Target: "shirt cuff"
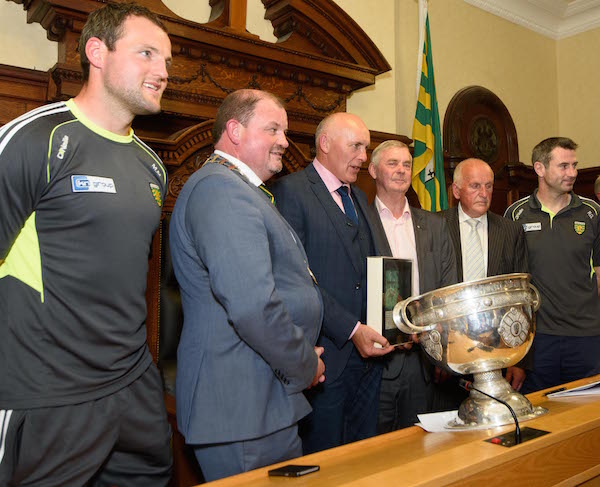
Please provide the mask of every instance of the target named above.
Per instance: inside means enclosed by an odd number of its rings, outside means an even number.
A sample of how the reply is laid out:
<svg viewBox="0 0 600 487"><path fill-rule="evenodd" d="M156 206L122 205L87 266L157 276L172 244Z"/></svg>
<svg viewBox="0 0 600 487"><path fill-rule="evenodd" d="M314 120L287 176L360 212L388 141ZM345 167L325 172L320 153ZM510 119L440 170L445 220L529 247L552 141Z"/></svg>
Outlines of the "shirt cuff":
<svg viewBox="0 0 600 487"><path fill-rule="evenodd" d="M361 324L361 323L362 322L358 321L355 326L353 330L348 339L349 340L351 340L353 336L356 332L358 328Z"/></svg>

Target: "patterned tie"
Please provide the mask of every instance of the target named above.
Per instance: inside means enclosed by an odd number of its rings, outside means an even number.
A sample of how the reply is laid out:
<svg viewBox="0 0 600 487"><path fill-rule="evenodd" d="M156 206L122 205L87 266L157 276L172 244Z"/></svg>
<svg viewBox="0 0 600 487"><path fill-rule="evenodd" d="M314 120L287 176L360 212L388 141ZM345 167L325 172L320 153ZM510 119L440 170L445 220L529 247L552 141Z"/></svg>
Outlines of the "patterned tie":
<svg viewBox="0 0 600 487"><path fill-rule="evenodd" d="M336 191L341 196L344 212L349 219L353 221L358 226L358 219L356 211L351 198L349 194L349 188L342 184Z"/></svg>
<svg viewBox="0 0 600 487"><path fill-rule="evenodd" d="M264 184L262 184L258 186L260 190L262 190L269 199L272 204L275 205L275 200L274 196L267 188Z"/></svg>
<svg viewBox="0 0 600 487"><path fill-rule="evenodd" d="M464 282L480 279L485 277L483 251L481 241L477 229L477 228L481 221L474 219L469 219L465 221L471 227L465 240L466 252L465 251L466 262L463 262L464 274Z"/></svg>

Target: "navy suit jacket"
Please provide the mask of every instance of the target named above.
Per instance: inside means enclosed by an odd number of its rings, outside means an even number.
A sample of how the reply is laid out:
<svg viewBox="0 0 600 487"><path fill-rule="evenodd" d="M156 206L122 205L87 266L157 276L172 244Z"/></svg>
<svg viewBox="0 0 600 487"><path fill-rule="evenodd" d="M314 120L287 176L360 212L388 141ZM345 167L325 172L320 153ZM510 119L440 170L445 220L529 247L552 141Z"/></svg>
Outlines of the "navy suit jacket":
<svg viewBox="0 0 600 487"><path fill-rule="evenodd" d="M308 269L306 256L298 237L263 192L240 175L221 164L207 164L190 177L177 199L170 225L170 247L175 273L180 286L184 316L184 323L178 350L176 397L178 427L188 443L199 444L241 441L261 437L292 425L312 410L302 391L312 382L317 369L317 357L314 350L322 319L322 299Z"/></svg>
<svg viewBox="0 0 600 487"><path fill-rule="evenodd" d="M361 304L366 296L363 269L366 264L362 262L358 253L353 251L352 242L356 229L344 214L334 200L313 165L311 164L302 171L291 174L280 179L272 187L277 207L299 236L308 256L310 266L315 275L323 296L324 306L324 315L322 331L319 343L325 350L323 357L326 367L325 375L327 384L338 378L345 367L354 345L349 338L356 324L361 318ZM381 250L384 243L374 234L369 207L365 194L358 187L352 186L352 196L357 209L362 212L367 222L367 233L373 240L375 255L381 255Z"/></svg>
<svg viewBox="0 0 600 487"><path fill-rule="evenodd" d="M416 208L410 208L414 231L419 273L419 292L422 294L443 287L457 283L456 261L454 250L451 242L446 223L440 215ZM403 360L405 351L392 352L387 360L387 364L383 373L384 378L393 379L400 374L404 366ZM385 255L393 256L385 235L385 231L374 202L370 207L375 216L374 221L377 228L376 232L382 234L386 241ZM429 362L423 361L425 379L429 379L432 366Z"/></svg>

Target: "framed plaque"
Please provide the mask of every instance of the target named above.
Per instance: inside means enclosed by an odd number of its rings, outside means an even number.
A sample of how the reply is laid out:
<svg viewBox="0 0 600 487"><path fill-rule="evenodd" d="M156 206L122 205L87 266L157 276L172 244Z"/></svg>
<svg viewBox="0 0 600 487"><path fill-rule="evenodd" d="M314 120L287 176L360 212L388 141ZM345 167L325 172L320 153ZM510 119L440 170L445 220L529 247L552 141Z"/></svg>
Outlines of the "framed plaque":
<svg viewBox="0 0 600 487"><path fill-rule="evenodd" d="M411 296L413 288L412 281L412 271L413 261L411 260L388 257L367 257L367 325L388 339L391 345L411 341L408 336L400 331L395 324L392 317L393 308L399 302Z"/></svg>

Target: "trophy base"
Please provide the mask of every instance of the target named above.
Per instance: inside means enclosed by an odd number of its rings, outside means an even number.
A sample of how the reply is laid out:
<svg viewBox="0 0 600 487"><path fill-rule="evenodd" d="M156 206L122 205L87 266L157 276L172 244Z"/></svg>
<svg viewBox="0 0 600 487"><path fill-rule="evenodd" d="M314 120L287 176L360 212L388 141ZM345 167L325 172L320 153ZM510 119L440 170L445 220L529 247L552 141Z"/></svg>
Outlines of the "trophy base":
<svg viewBox="0 0 600 487"><path fill-rule="evenodd" d="M514 423L513 416L505 405L474 390L470 391L470 396L461 403L458 412L458 419L451 421L446 427L450 429L458 430L491 428ZM540 407L534 407L526 397L515 391L502 376L501 370L488 371L490 372L475 373L473 386L478 389L509 404L520 422L533 419L547 413L547 409Z"/></svg>

